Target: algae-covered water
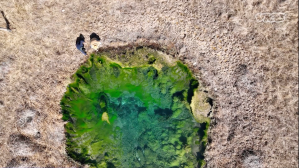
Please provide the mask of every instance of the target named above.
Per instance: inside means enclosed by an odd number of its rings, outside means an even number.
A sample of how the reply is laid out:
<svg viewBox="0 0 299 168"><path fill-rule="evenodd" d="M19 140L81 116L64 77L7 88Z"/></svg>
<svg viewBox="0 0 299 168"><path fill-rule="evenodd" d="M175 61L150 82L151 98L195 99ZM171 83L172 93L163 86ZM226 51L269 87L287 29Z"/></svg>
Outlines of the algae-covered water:
<svg viewBox="0 0 299 168"><path fill-rule="evenodd" d="M95 55L91 55L89 60L83 65L79 69L73 77L75 81L67 87L67 91L61 101L61 105L63 114L63 119L70 122L65 125L67 140L67 152L69 156L83 164L88 164L92 167L109 168L133 168L137 167L150 168L175 168L181 167L190 168L199 167L204 164L202 155L205 144L202 139L204 128L194 120L190 106L191 99L193 95L193 91L198 87L198 83L193 77L191 72L185 65L180 62L167 63L159 53L151 49L143 48L132 52L125 52L121 54L113 54L105 52Z"/></svg>

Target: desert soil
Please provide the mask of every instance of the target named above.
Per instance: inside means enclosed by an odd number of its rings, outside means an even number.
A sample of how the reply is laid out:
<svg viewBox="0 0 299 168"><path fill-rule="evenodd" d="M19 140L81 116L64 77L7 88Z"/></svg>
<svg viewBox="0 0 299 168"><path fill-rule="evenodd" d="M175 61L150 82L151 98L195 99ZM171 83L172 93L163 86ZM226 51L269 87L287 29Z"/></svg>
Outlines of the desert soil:
<svg viewBox="0 0 299 168"><path fill-rule="evenodd" d="M106 46L125 44L137 41L142 38L161 44L172 50L176 57L184 61L201 81L214 101L213 111L210 115L212 122L209 132L209 142L205 155L208 167L214 168L231 167L245 167L290 168L298 166L298 0L247 0L239 1L217 0L198 1L194 0L134 0L121 1L117 0L104 1L94 0L83 1L79 0L68 1L64 0L0 0L0 8L10 23L11 33L0 29L0 167L47 167L57 167L80 166L66 156L65 148L64 123L61 119L60 101L68 85L71 81L70 77L87 58L75 46L76 37L81 33L88 39L92 31L99 35ZM282 13L284 20L276 20L268 16L263 21L259 20L260 13ZM5 28L6 22L0 14L0 27Z"/></svg>

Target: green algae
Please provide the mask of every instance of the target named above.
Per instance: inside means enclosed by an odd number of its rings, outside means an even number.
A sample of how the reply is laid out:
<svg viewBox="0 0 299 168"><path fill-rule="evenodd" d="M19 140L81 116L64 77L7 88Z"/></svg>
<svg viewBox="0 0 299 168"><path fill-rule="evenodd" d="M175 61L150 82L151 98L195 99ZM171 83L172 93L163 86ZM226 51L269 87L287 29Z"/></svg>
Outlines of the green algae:
<svg viewBox="0 0 299 168"><path fill-rule="evenodd" d="M190 106L191 100L198 85L198 81L194 79L190 70L180 62L162 60L163 56L156 51L146 48L118 54L114 54L107 52L103 52L96 55L91 55L89 60L79 68L73 77L75 82L69 85L65 94L61 101L63 120L68 121L65 127L67 139L67 154L75 160L93 167L107 168L118 167L174 167L203 167L204 163L203 153L206 145L208 122L200 124L194 120ZM108 115L109 122L102 120L102 115Z"/></svg>

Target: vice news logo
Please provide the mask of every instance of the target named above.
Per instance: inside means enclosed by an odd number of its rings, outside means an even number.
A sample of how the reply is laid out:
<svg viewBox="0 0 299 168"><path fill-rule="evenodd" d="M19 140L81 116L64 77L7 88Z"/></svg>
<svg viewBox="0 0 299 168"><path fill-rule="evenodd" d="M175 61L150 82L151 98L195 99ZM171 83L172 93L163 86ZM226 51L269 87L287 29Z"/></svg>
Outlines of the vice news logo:
<svg viewBox="0 0 299 168"><path fill-rule="evenodd" d="M285 13L257 13L255 16L257 22L272 23L277 23L285 21L286 15Z"/></svg>

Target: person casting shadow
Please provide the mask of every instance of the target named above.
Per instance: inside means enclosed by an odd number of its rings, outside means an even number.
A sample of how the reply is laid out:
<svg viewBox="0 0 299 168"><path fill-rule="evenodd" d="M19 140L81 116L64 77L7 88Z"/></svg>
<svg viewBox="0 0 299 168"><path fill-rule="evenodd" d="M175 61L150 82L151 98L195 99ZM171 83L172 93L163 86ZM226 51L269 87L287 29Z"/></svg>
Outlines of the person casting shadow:
<svg viewBox="0 0 299 168"><path fill-rule="evenodd" d="M79 37L77 37L76 41L76 45L77 49L83 53L85 55L87 55L86 50L84 47L85 38L84 37L81 33Z"/></svg>
<svg viewBox="0 0 299 168"><path fill-rule="evenodd" d="M99 36L95 33L93 32L90 36L90 41L94 40L92 39L100 41L101 40Z"/></svg>
<svg viewBox="0 0 299 168"><path fill-rule="evenodd" d="M95 33L92 33L90 36L90 47L93 49L97 51L99 48L101 44L100 40L101 40L99 36Z"/></svg>

